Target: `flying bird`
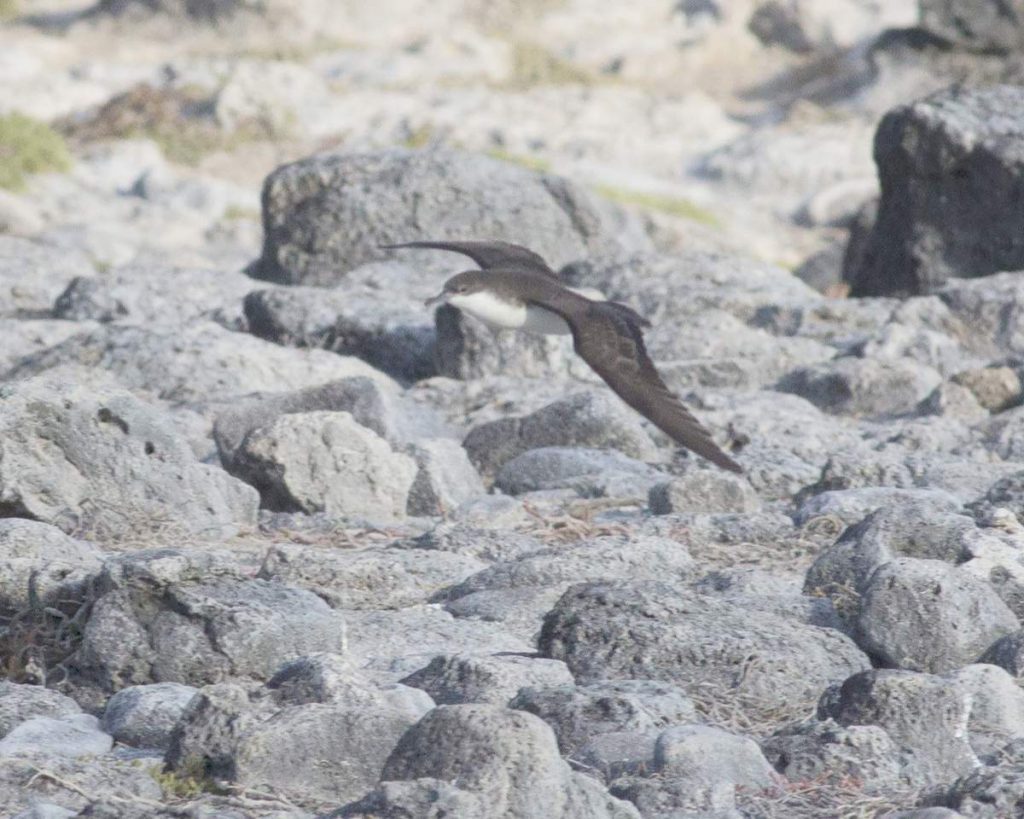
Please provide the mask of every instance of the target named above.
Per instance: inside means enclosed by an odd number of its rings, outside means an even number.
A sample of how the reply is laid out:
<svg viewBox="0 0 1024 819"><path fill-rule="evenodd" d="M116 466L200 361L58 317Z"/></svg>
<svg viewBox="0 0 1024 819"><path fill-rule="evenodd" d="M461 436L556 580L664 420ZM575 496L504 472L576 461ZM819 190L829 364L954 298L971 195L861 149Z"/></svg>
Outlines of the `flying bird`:
<svg viewBox="0 0 1024 819"><path fill-rule="evenodd" d="M427 306L446 302L498 329L514 329L543 334L572 334L575 350L621 399L682 446L727 470L742 473L742 467L713 442L711 435L667 387L647 353L642 330L651 324L626 304L596 299L564 285L542 258L531 250L511 243L480 241L417 241L385 246L381 249L434 249L451 251L471 258L481 269L456 274L446 282L441 293L425 302Z"/></svg>

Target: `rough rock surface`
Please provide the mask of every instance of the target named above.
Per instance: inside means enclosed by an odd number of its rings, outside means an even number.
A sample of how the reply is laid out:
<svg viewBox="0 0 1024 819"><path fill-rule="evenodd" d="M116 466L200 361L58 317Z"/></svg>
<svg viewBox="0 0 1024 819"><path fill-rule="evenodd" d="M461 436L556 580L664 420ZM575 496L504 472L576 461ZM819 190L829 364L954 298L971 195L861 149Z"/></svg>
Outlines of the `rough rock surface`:
<svg viewBox="0 0 1024 819"><path fill-rule="evenodd" d="M430 237L487 235L489 239L514 241L529 235L532 247L555 266L581 258L604 242L602 214L590 196L563 179L542 175L483 157L444 151L392 151L375 154L322 156L286 165L267 178L263 191L265 239L262 258L255 272L261 278L284 283L325 285L335 283L360 264L383 258L379 245ZM404 179L402 189L394 187L394 178ZM413 209L419 209L419 217L412 220Z"/></svg>
<svg viewBox="0 0 1024 819"><path fill-rule="evenodd" d="M194 535L216 538L255 523L256 497L252 489L218 469L199 462L160 409L145 403L123 389L93 389L71 381L75 371L61 373L4 385L0 391L0 509L5 514L35 519L71 531L115 537L171 526Z"/></svg>
<svg viewBox="0 0 1024 819"><path fill-rule="evenodd" d="M856 296L933 292L951 277L976 277L1024 267L1024 251L1019 210L1012 205L1019 200L1024 157L1020 149L1021 121L1019 115L1024 95L1019 87L1004 85L985 89L955 88L892 111L882 120L874 143L882 190L879 212L859 269L844 272Z"/></svg>

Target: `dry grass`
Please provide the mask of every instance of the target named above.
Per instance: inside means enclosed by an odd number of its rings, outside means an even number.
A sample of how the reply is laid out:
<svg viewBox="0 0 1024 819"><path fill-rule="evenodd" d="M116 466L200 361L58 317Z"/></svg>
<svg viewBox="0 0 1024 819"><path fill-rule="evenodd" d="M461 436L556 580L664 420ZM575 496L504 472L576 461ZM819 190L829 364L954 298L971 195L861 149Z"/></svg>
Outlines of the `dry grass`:
<svg viewBox="0 0 1024 819"><path fill-rule="evenodd" d="M93 602L90 594L85 601L77 600L58 601L55 605L40 605L34 593L30 593L30 603L24 609L0 613L0 678L13 682L49 686L58 685L68 677L67 663L77 651L81 642L83 630Z"/></svg>
<svg viewBox="0 0 1024 819"><path fill-rule="evenodd" d="M893 788L883 792L867 789L863 781L849 776L837 777L823 776L812 780L785 782L777 788L757 792L737 790L737 805L746 819L823 819L881 819L891 813L915 805L921 793L915 788Z"/></svg>
<svg viewBox="0 0 1024 819"><path fill-rule="evenodd" d="M721 223L716 215L683 197L669 196L632 190L605 185L595 186L595 191L604 198L622 205L633 206L641 209L654 211L678 218L682 218L716 228L721 227Z"/></svg>
<svg viewBox="0 0 1024 819"><path fill-rule="evenodd" d="M24 190L29 175L50 171L63 172L71 167L71 158L62 136L45 124L18 113L0 116L0 187L17 191Z"/></svg>
<svg viewBox="0 0 1024 819"><path fill-rule="evenodd" d="M509 76L505 83L506 87L515 90L523 90L545 85L593 85L596 79L591 73L560 58L541 45L525 40L516 40L511 43L511 63Z"/></svg>

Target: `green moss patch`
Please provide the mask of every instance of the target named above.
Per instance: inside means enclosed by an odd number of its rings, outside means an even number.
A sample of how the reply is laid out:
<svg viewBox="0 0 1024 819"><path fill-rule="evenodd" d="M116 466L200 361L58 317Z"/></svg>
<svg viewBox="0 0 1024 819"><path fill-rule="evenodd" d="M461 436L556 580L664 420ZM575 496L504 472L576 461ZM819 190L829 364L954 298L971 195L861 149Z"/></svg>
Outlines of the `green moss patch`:
<svg viewBox="0 0 1024 819"><path fill-rule="evenodd" d="M0 187L15 190L24 190L28 175L49 171L67 171L71 165L71 158L66 145L60 134L45 124L18 113L0 116Z"/></svg>
<svg viewBox="0 0 1024 819"><path fill-rule="evenodd" d="M721 223L714 214L685 198L662 195L602 185L595 187L595 191L606 199L621 204L659 212L676 217L684 218L713 227L720 227Z"/></svg>

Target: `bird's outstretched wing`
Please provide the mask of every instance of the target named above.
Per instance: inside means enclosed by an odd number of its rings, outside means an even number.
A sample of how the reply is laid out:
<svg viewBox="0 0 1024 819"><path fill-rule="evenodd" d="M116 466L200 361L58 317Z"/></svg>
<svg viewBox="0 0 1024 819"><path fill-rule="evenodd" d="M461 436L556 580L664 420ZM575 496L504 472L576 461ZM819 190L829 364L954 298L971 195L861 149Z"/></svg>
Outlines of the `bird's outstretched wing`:
<svg viewBox="0 0 1024 819"><path fill-rule="evenodd" d="M552 277L557 279L556 275L541 256L525 247L509 243L496 241L440 241L426 240L387 245L381 245L381 249L432 249L450 251L466 256L474 261L483 271L501 268L522 269Z"/></svg>
<svg viewBox="0 0 1024 819"><path fill-rule="evenodd" d="M646 350L640 325L621 304L593 302L583 309L566 311L564 315L573 333L575 350L602 379L629 405L684 447L727 470L742 473L742 467L715 444L709 433L668 388L657 371Z"/></svg>

